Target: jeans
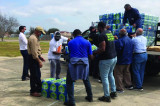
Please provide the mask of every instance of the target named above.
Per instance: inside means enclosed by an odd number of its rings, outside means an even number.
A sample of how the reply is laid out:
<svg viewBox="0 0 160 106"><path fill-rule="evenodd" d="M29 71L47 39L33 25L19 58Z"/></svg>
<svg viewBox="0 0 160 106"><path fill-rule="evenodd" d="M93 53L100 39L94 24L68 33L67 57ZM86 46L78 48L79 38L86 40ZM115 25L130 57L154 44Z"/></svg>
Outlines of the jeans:
<svg viewBox="0 0 160 106"><path fill-rule="evenodd" d="M60 60L53 59L49 59L50 65L50 77L53 78L54 78L55 74L56 71L56 79L59 79L60 77L61 68L60 64Z"/></svg>
<svg viewBox="0 0 160 106"><path fill-rule="evenodd" d="M116 57L112 59L102 60L100 60L99 63L100 74L103 86L104 94L105 97L110 96L109 87L109 82L111 86L111 92L116 92L116 89L115 80L113 75L113 71L117 61L117 57Z"/></svg>
<svg viewBox="0 0 160 106"><path fill-rule="evenodd" d="M28 72L28 51L26 50L20 50L21 53L23 57L23 68L22 79L24 79L25 80L28 75L29 77Z"/></svg>
<svg viewBox="0 0 160 106"><path fill-rule="evenodd" d="M146 62L147 62L147 57L148 59L147 53L144 53L140 54L134 54L133 57L132 68L133 74L133 78L135 85L136 88L142 88L143 84L144 75Z"/></svg>
<svg viewBox="0 0 160 106"><path fill-rule="evenodd" d="M30 88L31 86L30 93L32 93L36 92L40 93L42 88L41 79L41 74L39 64L35 59L33 59L32 55L29 55L29 61L30 75Z"/></svg>
<svg viewBox="0 0 160 106"><path fill-rule="evenodd" d="M67 102L74 104L75 104L74 93L74 82L71 77L70 74L69 70L67 70L67 77L66 82L67 90L69 101ZM88 97L91 98L92 98L93 95L92 94L91 84L90 83L89 78L88 76L86 80L83 80L83 82L85 86L87 94Z"/></svg>

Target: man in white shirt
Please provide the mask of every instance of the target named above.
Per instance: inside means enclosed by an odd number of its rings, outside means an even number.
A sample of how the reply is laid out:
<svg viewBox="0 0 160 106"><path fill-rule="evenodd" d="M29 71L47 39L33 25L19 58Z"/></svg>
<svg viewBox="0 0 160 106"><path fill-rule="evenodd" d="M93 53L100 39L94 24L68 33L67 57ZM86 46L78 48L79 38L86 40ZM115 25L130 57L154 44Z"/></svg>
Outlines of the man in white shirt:
<svg viewBox="0 0 160 106"><path fill-rule="evenodd" d="M61 68L60 63L60 59L61 55L63 52L61 51L62 47L62 43L67 41L68 40L69 40L67 37L61 36L60 32L56 31L55 34L54 38L50 41L50 47L48 53L48 57L50 64L50 77L53 78L54 78L55 74L55 70L56 72L56 79L59 79L60 77Z"/></svg>
<svg viewBox="0 0 160 106"><path fill-rule="evenodd" d="M139 91L143 91L143 82L145 70L146 64L148 58L147 51L146 46L147 48L147 40L143 35L143 30L142 28L138 28L136 32L136 37L132 39L133 45L133 54L134 52L133 56L132 65L133 76L133 80L135 84L135 85L134 89Z"/></svg>
<svg viewBox="0 0 160 106"><path fill-rule="evenodd" d="M23 57L23 70L22 77L22 81L29 80L28 67L28 57L27 44L28 42L26 36L25 37L24 33L26 29L26 26L20 26L19 29L20 32L19 37L19 43L20 51Z"/></svg>

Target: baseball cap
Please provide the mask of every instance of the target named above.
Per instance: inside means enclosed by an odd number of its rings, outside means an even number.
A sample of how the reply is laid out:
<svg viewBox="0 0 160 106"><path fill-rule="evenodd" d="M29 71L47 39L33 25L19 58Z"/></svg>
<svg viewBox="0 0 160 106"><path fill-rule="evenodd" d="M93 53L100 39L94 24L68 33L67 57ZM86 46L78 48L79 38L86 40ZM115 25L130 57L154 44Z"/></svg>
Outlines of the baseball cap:
<svg viewBox="0 0 160 106"><path fill-rule="evenodd" d="M45 35L46 34L44 30L41 26L38 26L34 29L41 32L43 32L41 33Z"/></svg>
<svg viewBox="0 0 160 106"><path fill-rule="evenodd" d="M61 33L58 31L56 31L55 34L55 36L61 36Z"/></svg>
<svg viewBox="0 0 160 106"><path fill-rule="evenodd" d="M94 26L90 26L89 30L92 31L90 30L95 29L95 27Z"/></svg>

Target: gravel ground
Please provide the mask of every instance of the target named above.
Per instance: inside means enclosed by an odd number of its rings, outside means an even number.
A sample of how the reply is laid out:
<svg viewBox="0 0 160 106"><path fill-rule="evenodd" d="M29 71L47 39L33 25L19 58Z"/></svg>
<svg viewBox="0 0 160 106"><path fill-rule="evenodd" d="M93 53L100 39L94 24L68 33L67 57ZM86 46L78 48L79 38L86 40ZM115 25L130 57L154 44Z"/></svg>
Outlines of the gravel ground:
<svg viewBox="0 0 160 106"><path fill-rule="evenodd" d="M29 95L30 85L29 80L27 81L21 81L22 67L23 63L21 55L20 57L16 57L12 58L8 57L0 57L0 106L51 106L63 106L63 102L54 99L42 97L32 97ZM91 81L94 98L93 97L94 102L90 103L85 100L86 93L84 87L83 82L80 80L75 83L75 93L76 105L79 106L107 106L105 105L115 106L160 106L160 76L155 76L157 77L145 77L144 84L144 91L142 92L130 90L125 90L125 92L117 95L119 96L110 103L102 102L101 102L97 100L97 98L103 95L102 84L97 82L97 80L90 77L90 81ZM42 69L41 70L42 75L42 79L47 78L51 75L50 74L49 69L50 69L48 60L47 59L47 54L43 54L46 60ZM65 77L66 76L67 64L66 64L62 61L61 66L62 64L62 70L61 77Z"/></svg>

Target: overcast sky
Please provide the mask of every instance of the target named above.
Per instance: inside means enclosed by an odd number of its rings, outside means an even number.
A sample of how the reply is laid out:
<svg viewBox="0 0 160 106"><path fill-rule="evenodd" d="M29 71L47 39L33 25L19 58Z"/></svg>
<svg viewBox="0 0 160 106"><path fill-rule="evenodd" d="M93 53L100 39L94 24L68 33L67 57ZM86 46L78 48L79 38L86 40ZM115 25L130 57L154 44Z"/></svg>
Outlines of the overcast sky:
<svg viewBox="0 0 160 106"><path fill-rule="evenodd" d="M26 25L29 30L30 26L34 27L38 26L42 26L43 28L47 30L50 28L57 28L61 30L62 31L70 31L70 32L77 28L83 31L88 28L91 24L92 21L99 21L99 15L113 13L124 12L124 6L127 2L128 3L133 7L138 9L140 13L145 13L150 15L159 16L160 16L160 0L0 0L0 13L4 14L8 16L13 16L18 19L21 25Z"/></svg>

